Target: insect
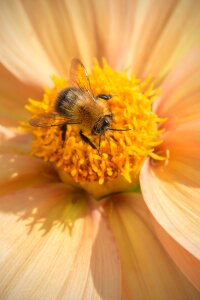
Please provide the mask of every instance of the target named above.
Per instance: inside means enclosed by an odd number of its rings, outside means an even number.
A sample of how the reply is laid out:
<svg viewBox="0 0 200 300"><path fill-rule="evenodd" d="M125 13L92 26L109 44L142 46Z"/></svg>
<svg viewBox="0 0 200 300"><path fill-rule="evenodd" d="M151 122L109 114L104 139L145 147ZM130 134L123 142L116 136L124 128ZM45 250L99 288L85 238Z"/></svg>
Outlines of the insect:
<svg viewBox="0 0 200 300"><path fill-rule="evenodd" d="M51 113L41 114L34 116L29 122L31 126L43 127L60 126L62 133L62 139L65 140L65 135L67 127L67 124L78 124L80 129L79 134L82 140L100 153L101 136L107 131L126 131L131 129L120 129L112 128L111 124L114 118L112 113L108 109L105 103L98 99L102 99L106 101L112 98L112 95L101 94L94 96L86 69L79 59L74 58L71 63L70 72L70 81L72 86L64 89L59 93L55 102L55 112ZM89 131L91 135L99 135L99 141L98 148L92 143L88 136L85 135L85 131Z"/></svg>

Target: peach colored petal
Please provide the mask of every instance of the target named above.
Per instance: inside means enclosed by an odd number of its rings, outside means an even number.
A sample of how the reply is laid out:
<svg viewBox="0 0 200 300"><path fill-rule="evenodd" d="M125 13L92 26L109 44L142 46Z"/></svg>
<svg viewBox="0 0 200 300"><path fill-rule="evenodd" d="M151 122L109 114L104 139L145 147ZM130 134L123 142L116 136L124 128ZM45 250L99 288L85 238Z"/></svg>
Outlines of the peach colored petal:
<svg viewBox="0 0 200 300"><path fill-rule="evenodd" d="M0 79L1 77L0 84L0 123L9 126L18 125L19 120L25 121L30 117L26 110L25 111L24 105L27 104L27 99L30 97L37 99L41 98L43 90L42 88L34 85L27 82L23 82L18 79L12 74L3 66L0 63Z"/></svg>
<svg viewBox="0 0 200 300"><path fill-rule="evenodd" d="M168 121L164 126L168 128L174 126L177 124L183 123L189 120L200 118L200 100L199 102L200 94L200 44L193 49L190 53L186 55L168 76L165 80L162 85L162 96L159 101L155 102L154 109L160 117L168 117Z"/></svg>
<svg viewBox="0 0 200 300"><path fill-rule="evenodd" d="M198 157L195 152L195 147L191 147L192 152L186 151L187 155L184 156L184 149L181 153L181 144L177 146L177 152L173 150L174 144L170 149L170 156L169 163L161 165L156 164L152 164L151 160L146 161L142 169L140 180L143 196L150 210L160 225L181 245L195 257L200 258L200 197L200 166ZM190 142L186 139L188 147L190 147Z"/></svg>
<svg viewBox="0 0 200 300"><path fill-rule="evenodd" d="M161 144L160 148L165 149L169 149L170 151L170 155L172 159L177 159L181 161L194 159L197 162L191 166L198 171L199 164L199 160L200 134L200 119L196 119L184 123L178 124L171 130L163 134L163 140L164 140L163 144Z"/></svg>
<svg viewBox="0 0 200 300"><path fill-rule="evenodd" d="M200 2L195 0L189 1L185 0L181 1L161 1L151 0L149 1L138 1L136 8L135 17L133 20L133 33L128 52L126 64L128 66L132 65L134 71L139 76L150 76L161 79L167 75L168 73L182 56L186 53L199 41L200 37L199 27L200 27Z"/></svg>
<svg viewBox="0 0 200 300"><path fill-rule="evenodd" d="M6 16L2 21L4 44L2 51L5 63L11 69L20 76L26 73L30 76L25 64L31 57L33 66L33 78L38 80L37 73L44 72L50 74L57 72L66 76L70 59L75 56L80 57L87 66L91 65L91 60L95 55L98 59L105 55L111 65L117 68L124 66L125 58L127 66L133 65L134 69L138 75L152 74L156 76L166 74L180 57L193 47L199 38L199 12L198 1L170 1L166 2L152 0L148 2L144 1L117 1L113 2L101 1L95 2L81 1L74 1L74 4L62 1L49 3L45 1L37 3L27 1L2 5L2 14ZM15 41L17 35L20 45L18 53L11 52L8 41L10 36ZM10 23L14 24L17 34L11 34L9 29ZM38 64L34 65L38 60L41 68L35 71ZM23 58L20 65L18 57ZM25 53L24 59L19 53ZM180 30L184 30L184 34L180 34ZM14 67L13 63L19 67Z"/></svg>
<svg viewBox="0 0 200 300"><path fill-rule="evenodd" d="M188 252L182 247L173 239L167 233L155 220L153 217L153 219L154 225L158 236L160 240L169 254L180 269L197 288L199 291L200 289L200 260L197 259Z"/></svg>
<svg viewBox="0 0 200 300"><path fill-rule="evenodd" d="M75 31L73 22L77 23L80 36L86 25L84 22L84 17L85 13L80 8L78 4L69 5L71 7L72 13L70 13L67 7L68 5L65 1L42 1L38 3L31 1L25 1L23 4L23 8L29 21L31 25L34 29L34 33L49 59L52 63L59 75L63 75L68 77L68 72L70 60L74 57L80 57L79 50L83 49L83 52L85 52L86 41L88 48L90 44L90 39L83 41L83 38L79 40L77 35ZM53 75L52 71L49 75ZM91 62L92 56L91 55L90 60Z"/></svg>
<svg viewBox="0 0 200 300"><path fill-rule="evenodd" d="M143 221L140 216L144 206L141 195L130 194L128 195L121 195L111 197L110 201L113 200L113 204L112 209L109 214L110 226L114 233L119 250L122 264L122 299L171 299L198 299L199 294L195 289L185 278L176 267L162 247L151 230ZM148 217L148 212L144 211L146 217Z"/></svg>
<svg viewBox="0 0 200 300"><path fill-rule="evenodd" d="M163 135L164 142L158 150L164 155L167 149L170 157L164 164L156 163L151 160L146 161L142 170L140 181L144 198L149 208L156 219L163 228L181 245L195 257L200 258L200 183L200 162L199 158L200 140L200 120L194 120L189 122L180 124Z"/></svg>
<svg viewBox="0 0 200 300"><path fill-rule="evenodd" d="M25 154L30 154L31 152L31 145L32 137L30 133L26 133L17 128L5 127L1 125L0 126L0 153L6 153Z"/></svg>
<svg viewBox="0 0 200 300"><path fill-rule="evenodd" d="M56 74L56 70L53 66L50 60L46 54L41 43L38 39L34 29L28 17L21 1L3 1L0 5L0 40L1 44L0 51L1 62L6 68L18 78L26 82L30 82L40 86L45 84L51 84L50 77L51 74Z"/></svg>
<svg viewBox="0 0 200 300"><path fill-rule="evenodd" d="M57 185L47 185L37 189L30 189L22 193L17 194L15 198L0 199L9 208L13 208L12 212L5 213L5 209L0 207L0 238L1 266L0 270L1 286L0 284L1 296L5 299L65 299L69 300L80 299L120 299L120 267L113 239L100 212L96 209L87 205L91 201L82 194L71 193L65 188L63 184Z"/></svg>
<svg viewBox="0 0 200 300"><path fill-rule="evenodd" d="M103 0L101 1L92 1L88 7L87 11L90 16L91 22L90 26L93 28L93 35L95 50L94 55L101 61L102 57L105 57L109 64L114 68L118 70L124 69L124 65L127 54L127 52L130 47L130 43L132 39L135 24L134 21L137 8L137 1L120 1L122 0L110 1ZM88 1L81 1L86 3Z"/></svg>
<svg viewBox="0 0 200 300"><path fill-rule="evenodd" d="M1 172L0 173L0 195L9 194L10 192L14 196L15 192L24 188L32 186L37 186L43 183L48 182L54 182L59 180L55 172L50 166L39 159L34 158L23 155L15 154L1 154L0 157Z"/></svg>
<svg viewBox="0 0 200 300"><path fill-rule="evenodd" d="M74 1L72 6L70 2L64 1L55 1L50 3L44 1L39 3L31 2L24 2L24 7L34 27L38 37L50 59L60 74L68 76L68 69L70 60L74 57L79 57L89 69L94 57L101 60L104 56L111 65L117 68L122 67L130 41L132 30L132 24L133 14L135 10L135 1L128 1L122 2L118 0L113 2L101 1L83 1Z"/></svg>

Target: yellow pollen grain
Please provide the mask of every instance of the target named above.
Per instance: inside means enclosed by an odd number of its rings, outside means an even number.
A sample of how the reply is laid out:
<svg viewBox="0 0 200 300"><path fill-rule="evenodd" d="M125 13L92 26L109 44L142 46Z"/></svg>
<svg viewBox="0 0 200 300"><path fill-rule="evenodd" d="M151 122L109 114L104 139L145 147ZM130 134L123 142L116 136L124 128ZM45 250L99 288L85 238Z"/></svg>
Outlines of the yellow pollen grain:
<svg viewBox="0 0 200 300"><path fill-rule="evenodd" d="M89 76L93 93L94 95L103 94L110 94L114 97L108 101L98 100L96 101L103 101L115 118L112 124L112 128L121 129L131 129L128 131L109 131L102 136L100 154L94 149L82 141L79 135L80 125L68 125L65 140L63 143L61 130L59 126L55 126L43 128L39 127L33 127L27 124L24 126L33 133L32 154L54 164L56 168L61 168L65 173L70 175L76 183L80 183L96 181L102 184L106 181L112 180L121 175L129 182L132 182L132 177L136 178L139 174L143 161L149 156L156 160L164 160L167 158L155 153L155 147L162 143L160 136L162 131L158 129L158 125L166 120L157 116L152 110L152 103L159 97L158 92L150 78L141 81L134 76L128 77L126 73L119 73L115 71L104 61L102 68L96 61ZM54 88L45 88L45 93L42 100L29 99L29 103L25 108L33 115L55 112L54 111L55 101L58 93L64 88L69 87L68 82L62 78L53 77ZM98 149L99 136L94 136L87 132L87 136Z"/></svg>

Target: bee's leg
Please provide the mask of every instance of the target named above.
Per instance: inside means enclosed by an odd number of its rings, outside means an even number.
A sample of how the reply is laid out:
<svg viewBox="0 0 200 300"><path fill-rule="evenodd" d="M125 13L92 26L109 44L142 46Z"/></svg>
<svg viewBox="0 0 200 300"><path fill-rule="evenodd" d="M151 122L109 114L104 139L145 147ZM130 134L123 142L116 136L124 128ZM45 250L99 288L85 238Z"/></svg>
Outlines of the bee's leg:
<svg viewBox="0 0 200 300"><path fill-rule="evenodd" d="M81 129L79 133L81 138L85 143L86 143L90 145L92 148L97 150L96 146L92 143L88 137L83 134L82 130Z"/></svg>
<svg viewBox="0 0 200 300"><path fill-rule="evenodd" d="M62 133L61 137L63 142L65 142L66 133L67 129L67 124L63 124L63 126L62 124L60 128L62 132Z"/></svg>
<svg viewBox="0 0 200 300"><path fill-rule="evenodd" d="M100 135L99 138L99 144L98 149L98 153L100 156L100 151L101 139L102 135Z"/></svg>
<svg viewBox="0 0 200 300"><path fill-rule="evenodd" d="M107 94L109 95L104 94L100 94L95 97L96 99L100 98L104 100L109 100L114 96Z"/></svg>

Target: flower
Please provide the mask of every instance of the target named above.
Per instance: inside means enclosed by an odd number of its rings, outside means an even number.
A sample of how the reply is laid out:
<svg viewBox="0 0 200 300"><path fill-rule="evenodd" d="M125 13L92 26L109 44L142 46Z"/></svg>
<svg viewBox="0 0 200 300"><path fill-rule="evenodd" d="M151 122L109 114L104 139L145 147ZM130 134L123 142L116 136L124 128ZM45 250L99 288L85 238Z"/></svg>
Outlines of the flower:
<svg viewBox="0 0 200 300"><path fill-rule="evenodd" d="M162 131L158 131L157 124L163 122L165 119L159 119L157 115L152 112L152 103L157 97L157 91L153 89L153 85L148 79L140 82L133 76L129 79L126 73L122 74L118 73L110 68L104 60L103 69L96 63L90 76L90 82L91 87L86 85L89 79L86 76L84 67L81 62L77 60L73 60L80 68L80 72L72 67L71 73L77 73L75 80L81 77L82 83L82 90L69 90L70 84L65 80L54 78L54 89L47 89L41 102L33 99L29 99L29 104L25 107L34 115L30 121L31 125L26 123L24 125L27 130L32 132L34 137L32 145L32 154L45 160L53 163L63 177L70 176L73 183L77 183L84 187L93 182L96 186L97 190L101 190L103 183L113 185L114 179L118 179L126 181L128 185L132 184L133 180L138 181L138 177L143 161L149 156L163 160L164 158L154 153L154 147L162 143L162 141L159 137ZM91 131L103 116L110 117L110 111L112 121L105 135L91 135ZM55 106L62 105L63 101L63 97L71 97L67 109L69 116L67 119L60 115L55 114ZM105 105L105 100L93 100L89 93L96 95L115 95ZM83 141L80 134L80 127L83 132L88 142ZM63 128L63 121L65 126L66 120L73 123ZM81 100L72 98L77 96L77 92ZM89 114L90 118L89 122L85 111ZM80 126L81 119L85 125ZM78 86L81 87L81 82L78 82ZM89 92L84 91L85 86ZM98 195L97 191L94 192Z"/></svg>
<svg viewBox="0 0 200 300"><path fill-rule="evenodd" d="M171 297L178 299L197 299L199 294L179 271L184 273L196 287L199 287L199 211L198 207L199 175L198 151L199 147L199 63L199 4L195 1L164 2L144 1L133 2L108 2L77 1L72 4L68 2L52 2L44 1L36 4L32 2L1 2L1 31L0 38L2 45L0 49L2 79L1 84L1 185L0 196L1 282L0 287L2 298L71 299L167 299ZM41 97L43 84L52 88L50 75L64 76L71 60L74 56L82 59L89 70L94 56L99 60L103 55L114 70L129 67L142 81L150 75L162 93L160 99L154 102L153 112L162 118L168 119L158 127L163 142L156 144L143 164L140 176L142 194L130 192L114 195L112 184L103 184L104 189L102 195L108 196L97 202L93 197L98 185L84 184L85 191L60 181L57 171L52 166L30 155L31 136L15 128L18 120L27 120L31 117L26 113L23 107L29 97L36 100ZM176 267L159 243L158 238L180 269ZM168 158L161 162L155 159L161 156ZM121 180L114 184L119 187ZM125 191L122 184L120 191Z"/></svg>

